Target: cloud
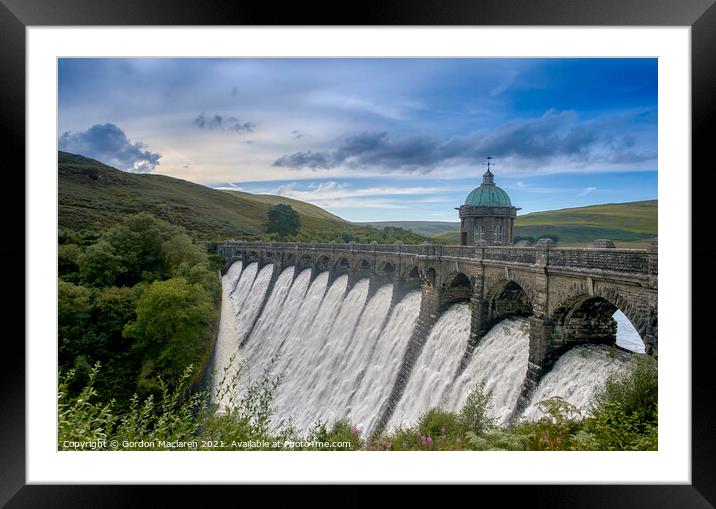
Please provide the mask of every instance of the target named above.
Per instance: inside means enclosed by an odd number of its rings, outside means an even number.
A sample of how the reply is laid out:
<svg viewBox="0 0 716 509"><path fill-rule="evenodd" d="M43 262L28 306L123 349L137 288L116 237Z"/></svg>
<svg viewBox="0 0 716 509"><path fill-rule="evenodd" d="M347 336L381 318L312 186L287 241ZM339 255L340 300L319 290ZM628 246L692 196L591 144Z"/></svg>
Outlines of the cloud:
<svg viewBox="0 0 716 509"><path fill-rule="evenodd" d="M530 193L558 193L562 191L562 188L557 187L553 187L535 186L531 184L528 184L523 181L518 181L512 185L508 184L504 185L504 188L510 190L512 189Z"/></svg>
<svg viewBox="0 0 716 509"><path fill-rule="evenodd" d="M141 142L131 142L122 129L111 123L94 125L82 132L74 133L68 131L63 133L59 139L59 149L88 157L93 158L125 171L140 173L150 172L158 165L161 154L147 150L145 144Z"/></svg>
<svg viewBox="0 0 716 509"><path fill-rule="evenodd" d="M273 165L279 167L321 169L329 169L344 165L355 168L368 167L372 166L392 170L418 170L431 168L438 160L437 151L439 142L437 139L423 136L410 136L394 139L389 136L387 132L362 133L345 138L335 150L319 152L307 151L285 155L276 160Z"/></svg>
<svg viewBox="0 0 716 509"><path fill-rule="evenodd" d="M201 129L218 130L241 133L246 132L253 132L256 125L249 121L243 122L239 121L236 117L217 114L210 116L208 116L203 112L192 121L193 125Z"/></svg>
<svg viewBox="0 0 716 509"><path fill-rule="evenodd" d="M583 197L595 191L597 191L598 188L596 187L590 186L585 188L576 196L581 197Z"/></svg>
<svg viewBox="0 0 716 509"><path fill-rule="evenodd" d="M284 184L272 189L269 193L311 203L324 208L345 208L349 207L366 208L382 208L399 209L408 208L415 203L431 203L442 200L433 198L411 199L407 204L399 201L385 199L389 196L407 196L432 195L436 193L436 189L432 187L398 187L380 186L360 188L354 188L347 184L330 181L316 184L312 184L304 189L297 189L296 183Z"/></svg>
<svg viewBox="0 0 716 509"><path fill-rule="evenodd" d="M210 186L214 189L219 190L242 191L244 190L243 188L236 185L234 183L228 182L228 183L220 185Z"/></svg>
<svg viewBox="0 0 716 509"><path fill-rule="evenodd" d="M550 109L540 117L508 122L490 131L481 130L445 139L424 135L393 136L386 132L365 132L337 140L335 148L321 151L306 151L283 155L273 162L275 167L304 168L318 170L342 167L357 169L375 169L387 172L407 172L428 173L439 167L454 165L462 162L470 164L481 163L488 154L508 161L516 167L542 167L556 161L568 162L575 166L597 163L618 165L642 163L655 160L656 152L652 150L634 151L635 140L631 134L619 134L639 112L631 115L600 118L580 123L576 112Z"/></svg>

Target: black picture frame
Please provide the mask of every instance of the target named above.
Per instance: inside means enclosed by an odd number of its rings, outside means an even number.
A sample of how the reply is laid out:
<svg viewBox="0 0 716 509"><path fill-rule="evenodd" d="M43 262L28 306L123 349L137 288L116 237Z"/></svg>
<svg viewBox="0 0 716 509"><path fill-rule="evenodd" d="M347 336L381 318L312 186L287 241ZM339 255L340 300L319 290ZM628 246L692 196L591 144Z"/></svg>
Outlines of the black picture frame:
<svg viewBox="0 0 716 509"><path fill-rule="evenodd" d="M0 249L6 275L13 297L5 305L6 322L18 322L25 310L24 275L16 267L32 270L25 262L25 222L19 220L18 210L25 210L25 28L31 26L206 25L457 25L691 26L692 60L692 181L712 165L710 132L716 120L716 7L713 0L622 0L616 3L591 0L436 0L362 1L351 6L336 2L329 6L296 3L277 6L271 2L218 0L209 3L189 0L0 0L0 62L1 132L5 147L5 198L2 203L6 237ZM510 503L529 503L529 507L660 507L703 508L716 506L715 382L711 374L714 348L707 329L692 327L692 359L692 483L688 485L537 486L509 487ZM5 358L1 371L3 400L0 423L0 502L10 507L124 507L146 504L148 487L112 486L25 485L25 350L19 334L24 335L24 321L16 334L3 333ZM714 239L707 224L710 214L702 208L709 203L709 186L692 186L692 231L695 241L692 245L692 274L698 258L714 260ZM697 286L692 284L692 307L693 325L706 323L712 298L697 294ZM172 498L186 499L186 488L173 486L161 505L169 505ZM699 272L698 287L711 291L714 276L708 271ZM480 497L486 501L484 489L506 489L498 486L481 488ZM344 491L340 498L347 501L353 496Z"/></svg>

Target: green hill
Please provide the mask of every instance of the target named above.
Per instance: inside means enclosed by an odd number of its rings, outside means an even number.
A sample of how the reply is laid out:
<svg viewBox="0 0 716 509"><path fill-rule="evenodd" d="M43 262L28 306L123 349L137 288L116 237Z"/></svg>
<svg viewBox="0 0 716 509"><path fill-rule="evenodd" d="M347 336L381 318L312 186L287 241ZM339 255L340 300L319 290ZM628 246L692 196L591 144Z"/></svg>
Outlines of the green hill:
<svg viewBox="0 0 716 509"><path fill-rule="evenodd" d="M559 237L559 245L585 245L595 239L604 238L616 241L620 244L628 243L635 247L642 247L646 240L658 232L658 200L598 205L531 213L516 218L513 234L514 237L529 237L538 238L545 235L555 235ZM459 244L459 229L441 233L434 237L439 243Z"/></svg>
<svg viewBox="0 0 716 509"><path fill-rule="evenodd" d="M314 205L279 196L259 195L235 191L223 191L162 175L128 173L115 169L95 160L64 152L58 152L59 227L74 230L100 230L121 221L127 215L142 211L181 226L205 239L241 238L258 239L265 235L265 224L269 207L279 203L288 203L299 213L301 226L299 236L323 240L338 239L345 233L355 236L357 240L393 241L396 237L406 242L419 242L426 239L411 232L400 230L391 230L384 240L376 229L350 223Z"/></svg>
<svg viewBox="0 0 716 509"><path fill-rule="evenodd" d="M361 222L356 224L378 228L391 227L397 227L406 229L425 236L432 236L459 228L459 222L431 221L381 221L377 222Z"/></svg>

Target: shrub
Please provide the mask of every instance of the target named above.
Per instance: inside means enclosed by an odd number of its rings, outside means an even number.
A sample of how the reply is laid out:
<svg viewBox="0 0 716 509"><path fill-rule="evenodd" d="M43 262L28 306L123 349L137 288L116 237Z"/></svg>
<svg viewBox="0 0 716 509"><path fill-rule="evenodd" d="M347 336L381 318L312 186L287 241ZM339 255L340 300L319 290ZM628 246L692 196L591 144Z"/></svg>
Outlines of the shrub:
<svg viewBox="0 0 716 509"><path fill-rule="evenodd" d="M459 420L466 429L476 434L480 434L486 431L494 425L495 421L487 415L490 405L489 395L484 393L484 382L474 386L470 392L459 414Z"/></svg>
<svg viewBox="0 0 716 509"><path fill-rule="evenodd" d="M68 276L74 278L78 276L79 268L79 260L82 254L81 248L75 244L60 244L58 247L58 274L68 280Z"/></svg>
<svg viewBox="0 0 716 509"><path fill-rule="evenodd" d="M594 394L592 405L592 413L597 412L606 405L616 405L626 414L638 413L651 422L655 422L657 418L658 394L658 369L656 359L650 356L639 356L634 359L630 368L626 373L614 375L607 378L604 383Z"/></svg>
<svg viewBox="0 0 716 509"><path fill-rule="evenodd" d="M116 282L121 279L128 270L125 261L116 251L114 247L111 243L101 239L100 241L88 247L84 253L79 257L78 262L80 273L84 282L91 286L102 287L115 285Z"/></svg>
<svg viewBox="0 0 716 509"><path fill-rule="evenodd" d="M435 408L425 413L418 421L418 429L422 436L432 439L427 442L433 442L439 438L442 442L449 441L453 441L458 438L462 438L467 430L455 413Z"/></svg>
<svg viewBox="0 0 716 509"><path fill-rule="evenodd" d="M470 448L474 450L527 450L529 446L529 437L518 433L514 433L500 429L494 428L482 434L477 434L471 431L466 432L466 440Z"/></svg>
<svg viewBox="0 0 716 509"><path fill-rule="evenodd" d="M583 428L573 438L574 443L573 448L580 449L615 450L656 450L658 446L658 381L657 360L648 356L640 356L635 359L627 373L611 375L595 393L591 406L592 416L585 420Z"/></svg>
<svg viewBox="0 0 716 509"><path fill-rule="evenodd" d="M540 419L533 422L523 421L513 427L511 431L527 437L530 450L569 450L570 436L579 429L580 423L577 419L580 414L578 409L569 403L558 397L554 397L539 403L539 407L546 414Z"/></svg>
<svg viewBox="0 0 716 509"><path fill-rule="evenodd" d="M184 278L176 278L164 281L155 281L143 292L136 307L136 319L125 326L123 332L125 337L133 340L132 349L149 361L144 365L145 373L139 380L145 380L156 375L154 371L171 380L176 379L181 373L185 366L198 360L210 341L208 334L212 333L217 312L208 293L198 284L189 284Z"/></svg>
<svg viewBox="0 0 716 509"><path fill-rule="evenodd" d="M316 446L312 448L316 450L357 450L363 446L357 428L353 427L347 420L339 420L332 425L329 429L324 422L320 421L314 424L309 431L307 441L310 442L318 442L326 444L337 443L342 444L328 447ZM350 443L350 446L341 445L345 443Z"/></svg>

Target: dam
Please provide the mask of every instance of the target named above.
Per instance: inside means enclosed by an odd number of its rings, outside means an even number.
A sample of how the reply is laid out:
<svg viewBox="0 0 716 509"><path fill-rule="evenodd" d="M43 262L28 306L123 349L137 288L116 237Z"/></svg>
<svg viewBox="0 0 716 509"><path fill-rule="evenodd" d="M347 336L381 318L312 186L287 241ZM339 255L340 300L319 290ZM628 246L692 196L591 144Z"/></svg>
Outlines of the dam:
<svg viewBox="0 0 716 509"><path fill-rule="evenodd" d="M609 247L559 248L545 239L534 246L462 246L334 243L224 242L217 249L227 262L223 276L222 332L216 346L215 368L222 369L233 355L246 363L247 380L257 380L268 367L284 377L274 396L272 424L290 423L303 432L319 421L329 423L345 418L365 433L411 425L432 406L457 411L475 383L483 383L491 401L490 415L502 423L541 416L536 403L556 394L586 411L591 393L609 374L624 369L633 355L658 355L657 285L658 263L656 240L649 250L626 250Z"/></svg>

